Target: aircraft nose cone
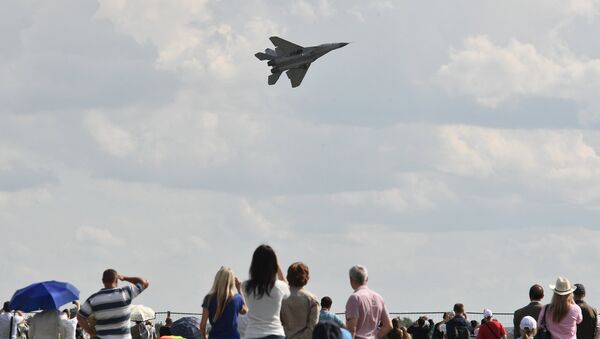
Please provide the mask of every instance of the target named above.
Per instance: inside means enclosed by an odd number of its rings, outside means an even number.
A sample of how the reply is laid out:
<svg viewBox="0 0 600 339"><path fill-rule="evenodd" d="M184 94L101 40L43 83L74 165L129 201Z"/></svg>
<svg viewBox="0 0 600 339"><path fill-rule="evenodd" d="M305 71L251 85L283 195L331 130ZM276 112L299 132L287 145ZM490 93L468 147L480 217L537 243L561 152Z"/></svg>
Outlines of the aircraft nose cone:
<svg viewBox="0 0 600 339"><path fill-rule="evenodd" d="M342 43L339 43L339 46L340 48L345 46L349 44L350 43L344 43L346 42Z"/></svg>

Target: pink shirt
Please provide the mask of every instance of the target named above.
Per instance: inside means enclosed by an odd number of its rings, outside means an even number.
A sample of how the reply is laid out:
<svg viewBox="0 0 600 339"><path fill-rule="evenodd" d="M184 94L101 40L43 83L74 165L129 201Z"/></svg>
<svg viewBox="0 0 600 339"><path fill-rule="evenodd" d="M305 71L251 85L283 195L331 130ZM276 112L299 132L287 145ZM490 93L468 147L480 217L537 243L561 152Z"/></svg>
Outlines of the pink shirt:
<svg viewBox="0 0 600 339"><path fill-rule="evenodd" d="M550 331L553 339L576 339L577 325L583 321L581 308L575 304L571 304L568 312L564 318L559 323L555 323L552 319L551 311L546 317L543 321L545 312L548 307L547 305L540 313L538 320L538 324L542 323L546 324L546 328Z"/></svg>
<svg viewBox="0 0 600 339"><path fill-rule="evenodd" d="M356 319L356 327L355 338L360 339L369 339L376 338L378 330L378 324L387 313L383 298L377 293L370 289L366 285L362 285L355 290L346 303L346 319Z"/></svg>

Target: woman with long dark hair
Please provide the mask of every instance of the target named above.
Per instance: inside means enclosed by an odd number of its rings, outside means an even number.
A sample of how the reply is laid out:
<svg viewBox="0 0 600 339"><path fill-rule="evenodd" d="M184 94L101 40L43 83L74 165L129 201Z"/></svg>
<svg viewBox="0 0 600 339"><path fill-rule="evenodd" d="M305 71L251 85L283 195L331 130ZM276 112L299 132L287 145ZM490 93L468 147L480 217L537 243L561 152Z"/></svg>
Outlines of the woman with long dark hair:
<svg viewBox="0 0 600 339"><path fill-rule="evenodd" d="M200 330L203 338L218 339L239 339L240 335L238 329L237 322L238 314L244 314L248 311L240 291L241 285L239 280L235 276L233 271L227 267L222 267L217 273L214 280L213 285L209 293L204 299L202 306L203 310L200 326ZM211 327L210 335L206 334L207 321L210 321Z"/></svg>
<svg viewBox="0 0 600 339"><path fill-rule="evenodd" d="M548 330L551 334L552 339L575 339L577 331L577 324L581 323L583 319L580 307L574 302L573 295L575 288L567 278L559 277L556 282L556 285L549 285L554 293L550 304L545 306L541 311L537 322L538 326Z"/></svg>
<svg viewBox="0 0 600 339"><path fill-rule="evenodd" d="M280 318L280 314L282 301L290 296L290 290L277 259L277 257L273 249L267 245L261 245L254 252L249 272L250 278L242 284L243 291L248 307L247 325L245 331L245 338L252 339L285 339L285 333Z"/></svg>

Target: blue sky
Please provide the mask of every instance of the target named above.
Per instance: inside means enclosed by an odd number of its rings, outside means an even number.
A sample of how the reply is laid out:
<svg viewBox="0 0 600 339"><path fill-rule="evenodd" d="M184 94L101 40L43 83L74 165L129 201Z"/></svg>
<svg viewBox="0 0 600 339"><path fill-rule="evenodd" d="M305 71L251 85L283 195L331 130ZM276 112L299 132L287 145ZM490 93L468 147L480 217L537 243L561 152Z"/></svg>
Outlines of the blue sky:
<svg viewBox="0 0 600 339"><path fill-rule="evenodd" d="M198 311L220 265L230 266L245 279L253 249L260 243L267 242L277 250L284 268L298 259L308 264L313 274L308 287L319 296L332 295L336 312L341 310L350 290L346 270L359 262L370 270L372 287L381 292L393 311L445 310L460 300L471 310L512 311L527 302L527 290L532 283L548 285L560 274L587 285L591 302L600 298L594 287L600 278L591 268L599 261L600 173L600 51L598 42L600 1L590 0L473 2L405 1L228 1L90 0L28 1L11 0L0 2L0 101L0 228L6 239L1 265L0 291L7 299L13 291L32 281L55 279L72 281L87 296L99 287L101 270L112 266L123 273L147 276L152 285L139 301L160 310ZM269 69L252 55L271 46L268 37L274 34L304 46L330 42L353 42L313 63L301 87L292 89L284 76L276 86L266 85Z"/></svg>

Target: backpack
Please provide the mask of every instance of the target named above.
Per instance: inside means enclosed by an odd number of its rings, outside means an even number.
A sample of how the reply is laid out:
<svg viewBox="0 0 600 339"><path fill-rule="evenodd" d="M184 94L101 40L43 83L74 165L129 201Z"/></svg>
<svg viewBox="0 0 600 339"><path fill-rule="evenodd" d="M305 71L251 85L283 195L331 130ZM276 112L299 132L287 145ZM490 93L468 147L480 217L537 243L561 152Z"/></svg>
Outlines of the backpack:
<svg viewBox="0 0 600 339"><path fill-rule="evenodd" d="M458 339L469 339L470 337L470 333L469 328L461 324L455 324L455 338Z"/></svg>

